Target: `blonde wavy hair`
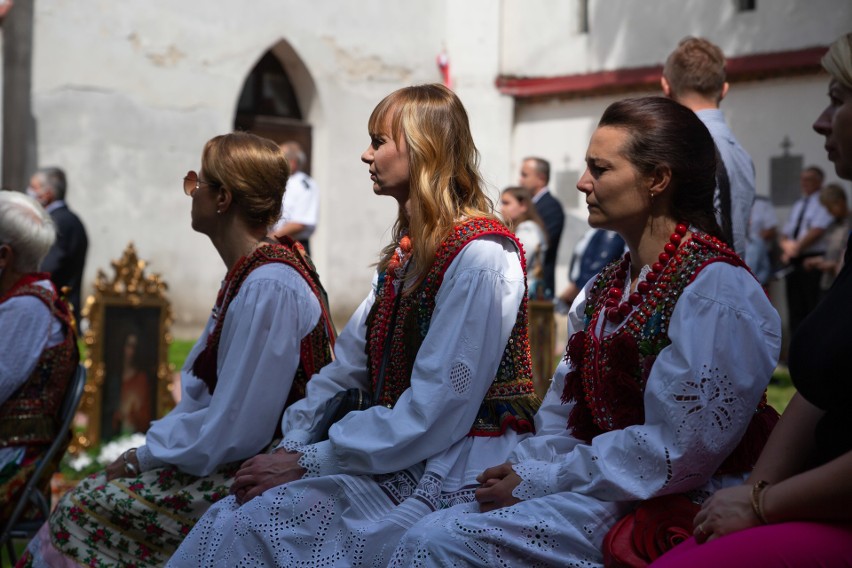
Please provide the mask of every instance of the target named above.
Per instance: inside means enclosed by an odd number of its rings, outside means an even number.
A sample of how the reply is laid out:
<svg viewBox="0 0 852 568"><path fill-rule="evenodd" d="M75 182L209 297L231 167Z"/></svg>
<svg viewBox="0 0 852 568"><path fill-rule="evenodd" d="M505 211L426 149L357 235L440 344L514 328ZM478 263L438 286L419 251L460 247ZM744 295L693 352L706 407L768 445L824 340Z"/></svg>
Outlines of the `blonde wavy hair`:
<svg viewBox="0 0 852 568"><path fill-rule="evenodd" d="M836 40L830 47L828 51L823 57L821 61L822 66L827 70L832 77L847 88L852 90L852 33L849 33Z"/></svg>
<svg viewBox="0 0 852 568"><path fill-rule="evenodd" d="M390 135L397 144L404 138L408 149L410 186L409 199L409 218L401 206L393 230L393 241L382 250L378 266L380 271L385 270L400 237L407 230L412 241L412 267L405 276L406 284L419 284L434 260L437 248L460 220L477 217L495 219L493 203L484 191L484 183L478 168L479 155L472 138L467 114L460 100L451 90L440 84L427 84L399 89L383 99L372 112L368 124L369 132Z"/></svg>

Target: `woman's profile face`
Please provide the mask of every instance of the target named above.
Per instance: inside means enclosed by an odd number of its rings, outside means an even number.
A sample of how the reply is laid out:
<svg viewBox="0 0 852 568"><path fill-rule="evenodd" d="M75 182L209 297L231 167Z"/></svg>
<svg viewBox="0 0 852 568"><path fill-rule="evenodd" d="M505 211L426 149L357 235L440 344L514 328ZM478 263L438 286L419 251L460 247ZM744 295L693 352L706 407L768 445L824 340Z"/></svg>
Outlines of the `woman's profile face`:
<svg viewBox="0 0 852 568"><path fill-rule="evenodd" d="M828 91L829 103L819 116L813 126L814 130L825 137L825 148L828 154L828 159L834 163L837 175L843 179L852 180L852 90L835 80L831 79Z"/></svg>
<svg viewBox="0 0 852 568"><path fill-rule="evenodd" d="M375 194L392 196L402 204L408 200L410 188L410 175L407 143L402 135L399 142L395 141L391 135L389 125L385 124L381 132L370 133L371 142L360 158L369 166L370 177L373 183L373 190Z"/></svg>
<svg viewBox="0 0 852 568"><path fill-rule="evenodd" d="M588 221L591 227L608 229L618 232L622 235L643 229L650 210L650 198L648 192L648 184L631 163L621 152L628 140L628 131L622 128L604 126L598 128L592 136L586 155L587 168L577 184L578 190L584 193L589 215Z"/></svg>
<svg viewBox="0 0 852 568"><path fill-rule="evenodd" d="M195 231L208 235L217 215L217 200L219 191L216 187L204 182L207 179L202 168L198 174L198 178L203 182L198 185L198 189L194 191L191 197L192 201L191 213L192 227Z"/></svg>
<svg viewBox="0 0 852 568"><path fill-rule="evenodd" d="M501 194L501 216L507 221L517 222L527 210L527 207L520 202L512 193L507 191Z"/></svg>

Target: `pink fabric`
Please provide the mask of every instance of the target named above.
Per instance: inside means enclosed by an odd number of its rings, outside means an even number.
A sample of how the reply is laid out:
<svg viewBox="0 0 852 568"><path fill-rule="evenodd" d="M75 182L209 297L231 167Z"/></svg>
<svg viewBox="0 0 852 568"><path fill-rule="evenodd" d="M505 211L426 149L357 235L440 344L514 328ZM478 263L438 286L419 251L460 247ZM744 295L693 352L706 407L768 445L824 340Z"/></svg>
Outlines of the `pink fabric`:
<svg viewBox="0 0 852 568"><path fill-rule="evenodd" d="M15 568L83 568L79 564L61 554L51 543L49 523L45 523L30 542L25 553L20 559Z"/></svg>
<svg viewBox="0 0 852 568"><path fill-rule="evenodd" d="M835 525L807 522L789 522L756 527L727 535L705 544L698 544L692 537L652 563L649 568L673 568L677 567L700 568L754 568L833 568L852 567L852 524Z"/></svg>

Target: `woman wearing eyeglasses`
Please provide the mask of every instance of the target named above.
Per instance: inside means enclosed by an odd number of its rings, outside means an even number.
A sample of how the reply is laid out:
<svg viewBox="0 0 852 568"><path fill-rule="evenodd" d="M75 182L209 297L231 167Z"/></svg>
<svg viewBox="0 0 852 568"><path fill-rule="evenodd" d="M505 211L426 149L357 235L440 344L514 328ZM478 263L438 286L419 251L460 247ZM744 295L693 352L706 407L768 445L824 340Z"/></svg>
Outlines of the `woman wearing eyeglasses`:
<svg viewBox="0 0 852 568"><path fill-rule="evenodd" d="M210 504L227 495L239 462L263 451L270 444L285 406L303 397L308 378L331 360L333 333L323 289L310 261L294 241L274 242L266 238L267 230L277 219L289 168L276 143L247 133L233 133L212 138L204 147L200 172L190 171L184 180L183 189L191 199L192 229L208 236L228 269L209 321L181 371L181 400L172 412L151 424L144 445L126 452L100 474L88 478L59 502L57 509L28 548L26 565L49 566L83 564L87 566L162 565Z"/></svg>

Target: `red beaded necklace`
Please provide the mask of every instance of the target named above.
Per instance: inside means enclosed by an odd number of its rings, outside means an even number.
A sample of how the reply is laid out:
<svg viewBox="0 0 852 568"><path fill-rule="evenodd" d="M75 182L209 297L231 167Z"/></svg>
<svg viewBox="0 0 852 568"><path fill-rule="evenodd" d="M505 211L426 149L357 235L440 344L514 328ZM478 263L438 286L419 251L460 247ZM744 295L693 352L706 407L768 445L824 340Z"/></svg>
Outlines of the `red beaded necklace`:
<svg viewBox="0 0 852 568"><path fill-rule="evenodd" d="M622 297L630 261L630 253L626 254L615 274L613 285L608 292L608 296L604 304L604 312L607 319L614 323L621 323L631 312L634 306L638 306L642 301L643 296L647 293L677 249L688 229L684 223L678 223L675 228L658 259L651 267L644 280L638 284L636 292L631 293L626 302L619 302Z"/></svg>

